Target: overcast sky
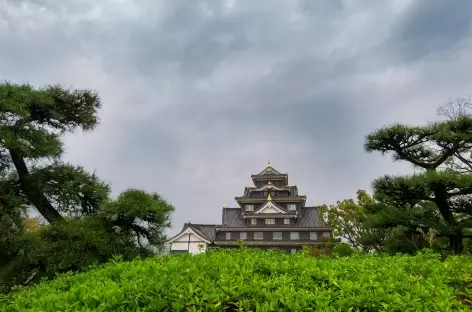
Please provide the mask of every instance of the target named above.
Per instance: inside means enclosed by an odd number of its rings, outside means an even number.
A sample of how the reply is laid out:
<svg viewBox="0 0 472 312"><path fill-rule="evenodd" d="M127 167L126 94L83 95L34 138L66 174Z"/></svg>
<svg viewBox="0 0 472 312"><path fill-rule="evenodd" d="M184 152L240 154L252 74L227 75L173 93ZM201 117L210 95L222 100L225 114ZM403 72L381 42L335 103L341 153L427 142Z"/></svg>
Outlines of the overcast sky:
<svg viewBox="0 0 472 312"><path fill-rule="evenodd" d="M289 174L289 183L298 184L300 191L308 196L307 205L329 204L354 196L357 188L370 189L372 180L384 174L406 173L411 169L408 165L393 164L389 157L363 152L364 136L383 125L397 121L414 124L423 123L436 118L436 107L452 97L472 95L472 1L434 0L363 1L321 0L176 1L138 0L0 0L0 78L19 83L27 82L37 85L58 83L75 88L92 88L100 93L104 104L100 114L100 126L91 133L68 136L66 140L67 160L96 171L100 177L111 184L114 195L129 187L158 192L176 207L171 234L178 233L184 222L219 223L223 204L237 206L234 197L242 194L245 185L251 184L250 174L260 172L270 159L275 169Z"/></svg>

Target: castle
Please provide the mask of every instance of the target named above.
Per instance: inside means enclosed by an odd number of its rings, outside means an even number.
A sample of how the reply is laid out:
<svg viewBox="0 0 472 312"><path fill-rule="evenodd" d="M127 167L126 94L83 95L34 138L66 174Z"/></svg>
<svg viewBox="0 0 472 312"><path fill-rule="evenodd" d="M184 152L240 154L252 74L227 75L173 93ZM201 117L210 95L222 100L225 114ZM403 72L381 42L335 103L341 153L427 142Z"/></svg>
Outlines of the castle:
<svg viewBox="0 0 472 312"><path fill-rule="evenodd" d="M243 196L234 197L240 207L234 208L223 207L222 214L222 224L216 225L197 224L187 223L183 226L182 231L168 241L171 253L181 252L200 253L212 248L233 248L239 246L242 242L245 246L265 249L272 248L282 249L288 252L295 252L301 249L303 245L313 245L322 244L324 239L332 238L332 228L325 223L320 215L319 207L306 207L306 195L299 195L297 185L288 185L288 175L279 172L268 163L261 173L251 175L254 186L245 186Z"/></svg>

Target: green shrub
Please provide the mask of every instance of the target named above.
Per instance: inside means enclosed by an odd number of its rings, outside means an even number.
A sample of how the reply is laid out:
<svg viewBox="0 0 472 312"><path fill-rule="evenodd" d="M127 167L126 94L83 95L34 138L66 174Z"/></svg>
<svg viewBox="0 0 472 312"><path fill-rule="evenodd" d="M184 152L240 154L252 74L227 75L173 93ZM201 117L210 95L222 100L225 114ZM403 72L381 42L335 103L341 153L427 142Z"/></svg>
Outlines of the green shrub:
<svg viewBox="0 0 472 312"><path fill-rule="evenodd" d="M335 255L342 257L347 256L351 256L354 252L354 251L351 246L345 243L340 243L335 246L332 251L332 254Z"/></svg>
<svg viewBox="0 0 472 312"><path fill-rule="evenodd" d="M0 293L8 292L12 286L17 285L33 284L43 279L52 279L56 274L71 271L80 271L91 265L105 263L115 255L122 255L125 260L131 260L139 255L150 256L145 250L140 249L130 240L124 240L123 237L106 231L100 219L88 216L61 223L40 227L35 233L28 233L16 239L18 251L18 256L5 265L0 266Z"/></svg>
<svg viewBox="0 0 472 312"><path fill-rule="evenodd" d="M426 311L470 311L472 292L471 282L472 256L452 256L443 262L437 254L426 252L414 256L404 255L389 256L376 254L337 258L314 258L304 253L287 254L280 252L267 252L246 248L219 250L198 255L180 254L129 262L114 261L80 274L67 273L49 282L44 282L30 288L20 289L0 298L0 310L5 312L16 311L235 311Z"/></svg>

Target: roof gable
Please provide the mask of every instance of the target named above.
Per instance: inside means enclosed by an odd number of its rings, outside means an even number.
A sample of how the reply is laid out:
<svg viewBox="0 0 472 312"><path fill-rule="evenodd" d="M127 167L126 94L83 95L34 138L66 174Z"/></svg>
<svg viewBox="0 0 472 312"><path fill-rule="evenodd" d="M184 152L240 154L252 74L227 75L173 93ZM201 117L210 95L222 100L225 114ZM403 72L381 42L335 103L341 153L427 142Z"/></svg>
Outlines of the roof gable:
<svg viewBox="0 0 472 312"><path fill-rule="evenodd" d="M196 228L194 228L191 224L187 224L187 225L180 233L168 240L168 243L171 243L178 239L187 234L192 234L196 236L203 241L209 244L211 243L203 234L201 231Z"/></svg>
<svg viewBox="0 0 472 312"><path fill-rule="evenodd" d="M281 176L285 176L285 174L281 173L271 166L267 166L267 167L263 169L260 173L256 174L255 176L273 175ZM252 176L254 176L253 174Z"/></svg>
<svg viewBox="0 0 472 312"><path fill-rule="evenodd" d="M262 214L269 213L279 213L286 214L287 212L282 208L270 200L269 200L260 208L256 211L255 210L254 214L259 214L264 213Z"/></svg>
<svg viewBox="0 0 472 312"><path fill-rule="evenodd" d="M286 174L283 174L278 171L274 168L272 166L270 162L271 161L269 161L266 167L259 173L251 176L271 175L275 175L286 176Z"/></svg>
<svg viewBox="0 0 472 312"><path fill-rule="evenodd" d="M266 167L260 174L261 175L279 175L282 174L273 168L271 167Z"/></svg>

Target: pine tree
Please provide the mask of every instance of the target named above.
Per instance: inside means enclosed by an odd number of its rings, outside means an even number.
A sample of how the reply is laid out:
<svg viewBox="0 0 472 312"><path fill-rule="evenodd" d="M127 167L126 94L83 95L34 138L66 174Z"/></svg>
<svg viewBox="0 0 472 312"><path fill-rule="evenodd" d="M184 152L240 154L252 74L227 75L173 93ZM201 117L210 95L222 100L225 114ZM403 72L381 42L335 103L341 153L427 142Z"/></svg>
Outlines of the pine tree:
<svg viewBox="0 0 472 312"><path fill-rule="evenodd" d="M469 232L472 227L472 175L467 171L457 170L458 166L464 168L472 168L472 162L469 156L472 146L472 116L462 115L455 119L431 123L424 126L410 126L398 124L382 128L366 136L365 148L367 152L377 151L392 154L395 161L407 161L420 171L406 176L385 176L373 181L374 197L384 204L384 209L379 209L378 214L390 209L410 214L409 218L388 219L391 227L401 224L420 226L423 222L425 227L438 227L438 236L448 236L450 248L456 253L462 253L464 248L463 239L470 236ZM420 205L426 205L433 210L428 219L424 217L415 220L412 213ZM440 220L435 220L435 213L440 216Z"/></svg>
<svg viewBox="0 0 472 312"><path fill-rule="evenodd" d="M93 173L89 173L82 167L63 162L62 136L68 132L92 130L97 124L97 114L101 104L98 94L88 90L70 90L57 85L37 88L27 84L19 85L6 82L0 84L0 283L0 292L9 290L12 285L34 282L43 277L53 277L56 273L72 270L80 270L91 264L105 262L114 255L119 255L124 259L129 260L137 256L149 255L157 248L162 248L165 240L164 229L170 225L170 215L175 208L157 194L131 189L124 191L116 199L110 198L110 188ZM28 207L34 207L49 224L39 226L28 221L26 211Z"/></svg>
<svg viewBox="0 0 472 312"><path fill-rule="evenodd" d="M62 221L61 209L70 209L73 200L73 205L85 209L93 209L90 205L98 205L100 201L99 197L106 197L108 193L107 186L100 182L94 175L90 175L81 168L62 163L60 158L63 152L61 136L67 132L92 130L97 125L97 111L101 105L98 94L88 90L69 90L57 85L35 88L28 84L17 85L6 82L0 84L0 170L8 172L14 170L14 176L10 175L18 184L22 196L50 223ZM82 183L71 183L71 181L81 181ZM66 198L69 203L63 203Z"/></svg>

